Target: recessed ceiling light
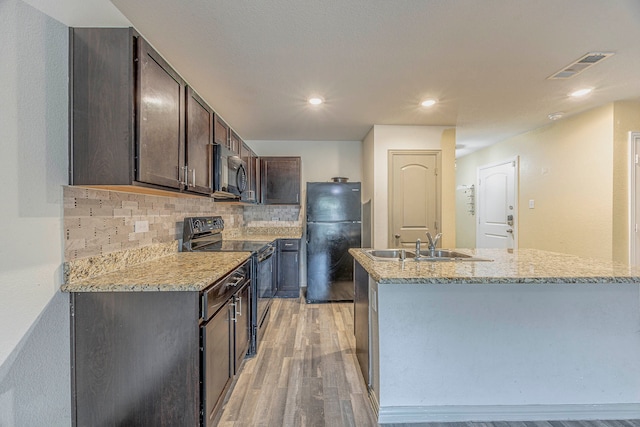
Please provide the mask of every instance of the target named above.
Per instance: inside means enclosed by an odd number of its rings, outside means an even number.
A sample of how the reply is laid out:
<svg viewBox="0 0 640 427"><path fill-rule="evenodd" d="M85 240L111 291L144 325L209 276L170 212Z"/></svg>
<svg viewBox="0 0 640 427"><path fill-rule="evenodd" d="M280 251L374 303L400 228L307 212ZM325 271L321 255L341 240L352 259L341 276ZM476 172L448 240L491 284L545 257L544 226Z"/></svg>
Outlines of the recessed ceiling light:
<svg viewBox="0 0 640 427"><path fill-rule="evenodd" d="M548 115L548 117L549 119L554 121L559 119L563 117L564 115L564 113L562 112L556 112Z"/></svg>
<svg viewBox="0 0 640 427"><path fill-rule="evenodd" d="M571 97L582 97L592 92L593 89L591 88L582 88L584 89L577 90L571 93L570 94Z"/></svg>
<svg viewBox="0 0 640 427"><path fill-rule="evenodd" d="M424 107L430 107L436 104L437 102L437 100L433 99L428 99L423 101L422 101L420 105Z"/></svg>
<svg viewBox="0 0 640 427"><path fill-rule="evenodd" d="M308 99L308 102L312 105L319 105L323 103L324 102L322 98L318 97L312 97Z"/></svg>

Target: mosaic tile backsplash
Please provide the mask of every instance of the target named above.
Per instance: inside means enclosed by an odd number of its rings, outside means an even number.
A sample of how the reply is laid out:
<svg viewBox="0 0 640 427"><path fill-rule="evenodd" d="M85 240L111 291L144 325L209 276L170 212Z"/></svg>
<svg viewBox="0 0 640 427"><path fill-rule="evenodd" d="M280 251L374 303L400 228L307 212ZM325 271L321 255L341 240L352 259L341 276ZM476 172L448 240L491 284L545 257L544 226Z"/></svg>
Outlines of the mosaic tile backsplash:
<svg viewBox="0 0 640 427"><path fill-rule="evenodd" d="M182 234L182 221L186 216L221 215L225 222L225 232L232 233L245 227L255 227L278 226L284 227L301 226L301 211L299 206L246 206L216 202L207 198L181 198L139 194L70 186L65 186L63 190L64 206L65 260L69 261L153 245L177 243ZM148 221L149 230L144 232L134 232L135 221Z"/></svg>
<svg viewBox="0 0 640 427"><path fill-rule="evenodd" d="M275 205L277 206L244 206L244 222L246 227L294 227L301 226L302 222L302 211L300 206Z"/></svg>

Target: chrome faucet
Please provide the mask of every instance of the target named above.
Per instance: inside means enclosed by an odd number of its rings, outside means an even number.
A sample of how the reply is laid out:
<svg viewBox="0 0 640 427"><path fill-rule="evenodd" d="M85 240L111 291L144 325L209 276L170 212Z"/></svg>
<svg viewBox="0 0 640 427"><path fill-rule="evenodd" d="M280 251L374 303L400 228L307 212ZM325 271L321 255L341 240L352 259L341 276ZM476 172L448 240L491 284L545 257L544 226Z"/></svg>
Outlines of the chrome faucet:
<svg viewBox="0 0 640 427"><path fill-rule="evenodd" d="M421 256L421 241L419 238L416 240L415 253L415 258L413 259L418 260Z"/></svg>
<svg viewBox="0 0 640 427"><path fill-rule="evenodd" d="M428 230L426 234L429 244L428 248L430 252L430 256L435 256L435 253L436 247L438 243L442 236L442 233L437 233L434 239Z"/></svg>

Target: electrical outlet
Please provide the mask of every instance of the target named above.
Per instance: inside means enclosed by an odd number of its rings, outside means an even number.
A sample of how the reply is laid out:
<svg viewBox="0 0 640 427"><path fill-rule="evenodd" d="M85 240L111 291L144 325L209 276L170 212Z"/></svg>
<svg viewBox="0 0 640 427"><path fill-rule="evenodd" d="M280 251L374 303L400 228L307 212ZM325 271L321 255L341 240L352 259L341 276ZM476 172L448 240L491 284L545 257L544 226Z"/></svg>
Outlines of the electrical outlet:
<svg viewBox="0 0 640 427"><path fill-rule="evenodd" d="M137 233L144 232L148 232L149 230L149 221L145 220L143 221L135 221L134 226L134 232Z"/></svg>
<svg viewBox="0 0 640 427"><path fill-rule="evenodd" d="M530 199L529 202L529 209L534 209L535 207L535 201L534 199Z"/></svg>

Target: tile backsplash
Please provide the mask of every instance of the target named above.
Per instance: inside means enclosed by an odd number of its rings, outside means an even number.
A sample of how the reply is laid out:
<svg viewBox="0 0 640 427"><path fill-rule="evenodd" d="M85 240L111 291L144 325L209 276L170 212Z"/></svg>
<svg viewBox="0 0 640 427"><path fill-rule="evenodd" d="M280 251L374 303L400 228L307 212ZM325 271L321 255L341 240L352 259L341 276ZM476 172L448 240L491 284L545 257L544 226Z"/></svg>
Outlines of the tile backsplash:
<svg viewBox="0 0 640 427"><path fill-rule="evenodd" d="M294 227L301 226L302 220L302 211L300 206L280 205L272 206L245 206L244 211L244 223L246 227L264 227L275 226Z"/></svg>
<svg viewBox="0 0 640 427"><path fill-rule="evenodd" d="M225 231L233 233L237 229L253 227L302 227L302 214L300 206L249 206L216 202L204 197L189 198L149 195L71 186L65 186L63 190L64 206L65 260L70 261L133 249L140 248L154 244L165 244L178 241L182 235L182 222L185 217L193 216L220 215L225 222ZM136 221L148 221L148 231L135 232L134 228Z"/></svg>
<svg viewBox="0 0 640 427"><path fill-rule="evenodd" d="M186 216L219 215L223 217L227 229L244 227L243 206L226 204L202 197L194 198L169 197L119 192L106 190L69 186L63 188L64 208L65 260L67 261L147 246L156 243L169 243L179 240L182 235L182 221ZM148 231L135 233L134 226L136 221L148 221Z"/></svg>

